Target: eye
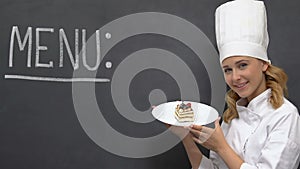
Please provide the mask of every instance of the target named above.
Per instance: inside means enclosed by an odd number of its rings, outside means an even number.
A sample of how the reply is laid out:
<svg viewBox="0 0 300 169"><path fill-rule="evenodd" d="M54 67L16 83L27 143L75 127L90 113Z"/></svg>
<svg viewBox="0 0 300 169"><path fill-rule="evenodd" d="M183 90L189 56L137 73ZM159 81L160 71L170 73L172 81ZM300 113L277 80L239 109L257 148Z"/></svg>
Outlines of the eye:
<svg viewBox="0 0 300 169"><path fill-rule="evenodd" d="M244 69L249 65L246 63L241 63L239 66L240 69Z"/></svg>
<svg viewBox="0 0 300 169"><path fill-rule="evenodd" d="M229 74L232 70L231 68L227 68L223 69L223 70L225 74Z"/></svg>

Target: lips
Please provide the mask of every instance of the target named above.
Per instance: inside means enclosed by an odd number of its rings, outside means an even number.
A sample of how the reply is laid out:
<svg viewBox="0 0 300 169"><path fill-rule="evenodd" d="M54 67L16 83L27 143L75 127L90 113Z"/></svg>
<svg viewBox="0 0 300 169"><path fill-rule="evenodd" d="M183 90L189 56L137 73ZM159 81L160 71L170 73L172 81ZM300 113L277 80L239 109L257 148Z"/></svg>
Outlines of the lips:
<svg viewBox="0 0 300 169"><path fill-rule="evenodd" d="M248 82L244 82L244 83L235 84L234 86L239 89L243 88L244 87L245 87Z"/></svg>

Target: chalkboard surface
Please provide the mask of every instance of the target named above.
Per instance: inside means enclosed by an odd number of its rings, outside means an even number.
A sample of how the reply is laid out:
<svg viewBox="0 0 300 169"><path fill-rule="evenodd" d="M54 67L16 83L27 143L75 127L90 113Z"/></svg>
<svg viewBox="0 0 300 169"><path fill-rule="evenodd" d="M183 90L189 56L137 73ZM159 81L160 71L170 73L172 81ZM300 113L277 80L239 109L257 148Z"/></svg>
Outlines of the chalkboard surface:
<svg viewBox="0 0 300 169"><path fill-rule="evenodd" d="M171 142L172 146L158 142L153 142L164 146L159 153L157 144L142 146L137 144L135 149L128 153L123 152L124 147L131 145L126 139L113 139L100 121L91 114L93 103L98 105L97 110L116 133L139 140L146 140L165 132L166 126L148 117L152 105L167 101L186 99L203 102L215 106L221 114L225 105L215 97L222 99L226 87L224 82L215 85L216 78L220 74L216 56L214 28L214 10L226 0L151 0L71 0L1 0L0 5L0 116L0 168L19 169L23 168L38 169L68 168L73 169L90 169L99 168L103 169L126 168L158 169L167 168L191 168L187 157L181 143ZM289 76L289 98L296 106L300 107L299 75L297 70L300 65L300 50L298 40L300 36L299 6L300 2L294 0L276 1L266 1L270 39L269 54L273 64L282 67ZM124 109L128 111L135 110L139 119L127 119ZM98 130L93 130L85 124L92 121ZM208 65L216 65L216 71L211 71ZM143 119L144 115L138 115L142 112L148 113L147 118ZM101 146L100 140L106 140L106 146ZM183 68L178 72L174 72L174 67ZM212 55L207 61L203 54ZM206 156L209 152L201 148ZM90 58L90 51L94 51ZM199 38L204 38L198 43ZM95 117L100 117L96 112Z"/></svg>

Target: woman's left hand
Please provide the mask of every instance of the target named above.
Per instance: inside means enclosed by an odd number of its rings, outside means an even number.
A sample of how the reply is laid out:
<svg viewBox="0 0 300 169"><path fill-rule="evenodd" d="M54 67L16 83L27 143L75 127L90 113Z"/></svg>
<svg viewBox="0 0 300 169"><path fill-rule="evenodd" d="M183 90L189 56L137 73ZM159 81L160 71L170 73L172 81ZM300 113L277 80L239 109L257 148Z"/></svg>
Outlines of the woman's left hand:
<svg viewBox="0 0 300 169"><path fill-rule="evenodd" d="M217 152L223 149L227 144L222 130L219 123L220 119L219 117L215 122L215 129L203 126L195 125L190 126L190 131L193 135L193 140L198 143L202 145L206 148L214 151Z"/></svg>

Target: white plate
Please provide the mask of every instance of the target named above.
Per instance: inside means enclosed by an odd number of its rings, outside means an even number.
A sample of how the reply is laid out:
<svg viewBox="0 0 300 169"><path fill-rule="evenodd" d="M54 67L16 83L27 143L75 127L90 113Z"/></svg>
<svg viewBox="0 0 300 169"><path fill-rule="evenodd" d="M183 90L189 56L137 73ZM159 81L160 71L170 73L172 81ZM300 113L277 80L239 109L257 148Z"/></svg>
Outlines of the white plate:
<svg viewBox="0 0 300 169"><path fill-rule="evenodd" d="M212 107L205 104L196 102L188 101L183 101L184 104L191 103L191 106L194 112L194 122L178 122L174 115L175 109L178 104L181 104L182 101L175 101L173 102L169 102L161 104L152 109L152 115L158 120L164 123L165 123L177 126L188 126L192 124L201 125L205 125L210 123L214 121L218 118L218 112Z"/></svg>

